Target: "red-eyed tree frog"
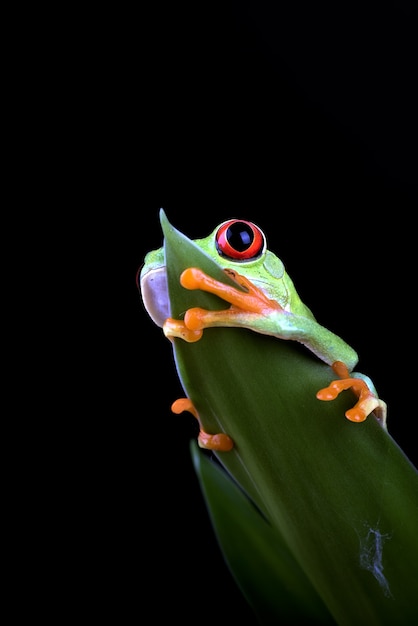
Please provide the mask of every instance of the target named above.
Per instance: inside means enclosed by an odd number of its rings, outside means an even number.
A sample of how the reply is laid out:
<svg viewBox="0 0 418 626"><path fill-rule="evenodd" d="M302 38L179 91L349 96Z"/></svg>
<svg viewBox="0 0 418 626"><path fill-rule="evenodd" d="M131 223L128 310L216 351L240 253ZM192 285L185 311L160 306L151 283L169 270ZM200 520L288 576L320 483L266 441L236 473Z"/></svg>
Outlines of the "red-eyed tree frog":
<svg viewBox="0 0 418 626"><path fill-rule="evenodd" d="M358 361L357 353L341 338L317 322L311 311L301 300L281 260L267 248L266 237L260 228L252 222L239 219L229 219L221 224L207 237L194 242L208 255L217 262L239 287L235 288L213 279L198 268L191 267L185 270L180 277L181 286L191 290L198 289L215 294L231 305L224 310L207 310L200 308L192 308L185 312L184 320L173 320L169 314L169 301L163 248L148 252L138 275L138 284L146 310L154 322L163 329L165 335L170 339L178 337L188 342L198 341L207 327L241 327L284 340L293 340L302 343L319 358L332 367L339 379L331 382L329 386L318 391L317 398L324 401L333 400L344 390L351 388L357 397L354 407L345 412L346 418L354 422L363 422L372 412L386 430L386 404L379 398L371 380L362 374L352 372ZM203 447L220 450L230 449L233 445L226 435L210 435L201 429L198 443ZM190 400L182 399L173 404L173 412L190 411L199 419Z"/></svg>

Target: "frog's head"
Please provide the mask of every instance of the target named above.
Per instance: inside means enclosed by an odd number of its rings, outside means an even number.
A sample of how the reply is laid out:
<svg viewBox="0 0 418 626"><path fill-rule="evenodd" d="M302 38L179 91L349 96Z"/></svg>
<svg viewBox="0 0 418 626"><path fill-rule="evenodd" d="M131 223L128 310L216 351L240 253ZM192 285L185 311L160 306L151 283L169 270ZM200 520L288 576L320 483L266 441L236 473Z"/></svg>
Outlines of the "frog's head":
<svg viewBox="0 0 418 626"><path fill-rule="evenodd" d="M234 269L243 274L272 298L281 297L284 308L287 304L286 289L282 286L277 294L277 281L283 278L285 271L282 261L268 250L265 236L262 230L253 222L237 219L229 219L215 228L210 235L205 238L195 240L194 243L224 269ZM161 328L169 315L169 302L164 254L164 248L159 248L148 253L138 274L137 281L145 307L151 318Z"/></svg>

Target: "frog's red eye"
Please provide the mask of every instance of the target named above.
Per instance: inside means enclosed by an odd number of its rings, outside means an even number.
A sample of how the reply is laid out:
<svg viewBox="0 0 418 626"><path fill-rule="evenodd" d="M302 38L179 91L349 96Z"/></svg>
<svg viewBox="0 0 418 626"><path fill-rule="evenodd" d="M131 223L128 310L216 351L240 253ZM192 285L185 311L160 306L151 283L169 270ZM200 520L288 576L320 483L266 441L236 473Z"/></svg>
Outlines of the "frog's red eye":
<svg viewBox="0 0 418 626"><path fill-rule="evenodd" d="M265 238L262 232L256 225L251 222L236 219L232 219L223 223L219 228L216 234L215 241L216 247L220 255L236 260L250 260L256 258L262 254L265 248Z"/></svg>

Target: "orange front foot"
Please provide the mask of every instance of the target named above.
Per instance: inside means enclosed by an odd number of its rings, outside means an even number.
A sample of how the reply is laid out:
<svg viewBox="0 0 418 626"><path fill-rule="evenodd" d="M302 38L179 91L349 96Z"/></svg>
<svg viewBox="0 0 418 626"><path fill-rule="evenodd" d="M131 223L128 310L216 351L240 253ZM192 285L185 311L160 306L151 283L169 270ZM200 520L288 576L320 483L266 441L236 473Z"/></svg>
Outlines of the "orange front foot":
<svg viewBox="0 0 418 626"><path fill-rule="evenodd" d="M183 287L190 290L200 290L217 295L231 305L228 309L213 311L195 307L189 309L185 312L184 321L168 318L163 325L163 331L166 337L172 340L176 337L180 338L187 342L197 342L201 337L205 328L217 326L228 327L244 327L255 329L258 323L272 312L283 311L282 307L274 300L269 299L263 292L243 276L232 270L225 269L224 272L236 283L237 287L225 284L213 278L197 268L188 268L181 273L180 282Z"/></svg>
<svg viewBox="0 0 418 626"><path fill-rule="evenodd" d="M198 445L202 448L218 451L229 451L233 448L234 444L231 438L227 435L223 433L220 433L212 435L204 431L201 426L200 427L200 431L198 437ZM177 414L187 411L191 413L198 420L200 425L200 420L197 412L191 400L187 398L180 398L173 403L171 407L172 411Z"/></svg>
<svg viewBox="0 0 418 626"><path fill-rule="evenodd" d="M363 422L373 411L386 430L386 416L387 410L386 403L378 398L375 393L371 391L364 380L360 378L351 377L347 367L341 362L337 361L332 365L333 370L342 379L334 381L327 387L317 392L316 397L321 400L328 401L335 399L342 391L351 388L357 396L358 400L352 409L347 410L345 415L350 421L357 422Z"/></svg>
<svg viewBox="0 0 418 626"><path fill-rule="evenodd" d="M188 268L181 273L180 281L181 285L190 290L198 289L218 296L231 305L227 310L208 310L200 308L192 308L186 311L184 319L185 326L191 330L196 331L215 326L232 327L244 327L255 328L258 321L266 317L271 313L283 310L279 303L270 299L257 287L245 277L232 270L227 269L223 270L237 285L237 287L225 284L213 278L197 268Z"/></svg>

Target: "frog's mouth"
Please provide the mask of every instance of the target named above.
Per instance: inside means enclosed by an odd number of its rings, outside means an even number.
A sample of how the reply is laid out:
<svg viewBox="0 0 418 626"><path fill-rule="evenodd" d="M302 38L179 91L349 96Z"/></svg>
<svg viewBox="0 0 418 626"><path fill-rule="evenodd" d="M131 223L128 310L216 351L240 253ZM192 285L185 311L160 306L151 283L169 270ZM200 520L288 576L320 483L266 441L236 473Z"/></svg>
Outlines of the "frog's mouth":
<svg viewBox="0 0 418 626"><path fill-rule="evenodd" d="M160 267L155 269L150 270L144 274L139 274L139 279L137 281L145 308L155 324L162 327L167 318L170 317L170 310L166 267Z"/></svg>

